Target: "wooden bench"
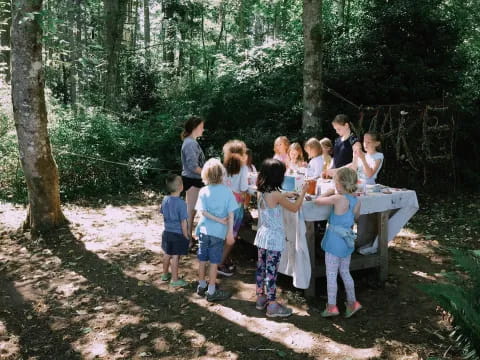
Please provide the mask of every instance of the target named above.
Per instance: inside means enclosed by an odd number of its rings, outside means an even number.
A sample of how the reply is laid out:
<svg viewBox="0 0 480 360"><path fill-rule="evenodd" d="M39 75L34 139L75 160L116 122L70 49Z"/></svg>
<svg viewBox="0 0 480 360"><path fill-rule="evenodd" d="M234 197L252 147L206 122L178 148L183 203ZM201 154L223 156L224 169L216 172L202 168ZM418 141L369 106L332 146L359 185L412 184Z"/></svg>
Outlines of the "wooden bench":
<svg viewBox="0 0 480 360"><path fill-rule="evenodd" d="M378 268L379 281L383 283L386 279L388 274L388 222L390 211L375 213L378 218L378 230L379 244L377 253L369 255L362 255L355 253L352 256L350 267L350 271L373 268ZM306 296L311 297L315 297L316 285L316 278L325 276L325 267L324 258L321 252L320 246L316 245L315 238L314 222L306 221L306 235L310 258L310 262L312 265L312 272L309 287L305 292ZM244 240L253 244L256 232L249 226L244 226L240 229L239 236ZM254 218L254 223L257 221Z"/></svg>

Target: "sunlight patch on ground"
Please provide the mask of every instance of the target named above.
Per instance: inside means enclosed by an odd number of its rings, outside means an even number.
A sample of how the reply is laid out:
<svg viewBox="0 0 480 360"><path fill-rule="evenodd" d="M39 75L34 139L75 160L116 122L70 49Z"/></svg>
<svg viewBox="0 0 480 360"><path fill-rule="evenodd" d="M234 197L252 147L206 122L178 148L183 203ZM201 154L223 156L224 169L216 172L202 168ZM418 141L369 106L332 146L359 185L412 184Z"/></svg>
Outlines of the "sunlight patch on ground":
<svg viewBox="0 0 480 360"><path fill-rule="evenodd" d="M192 298L189 299L200 306L204 306L207 310L220 316L233 323L245 328L249 332L258 334L287 347L297 352L314 351L327 352L332 355L343 355L347 354L353 358L358 359L368 359L373 357L380 356L381 352L376 347L364 349L358 349L344 344L338 343L322 335L304 331L298 328L293 324L286 322L281 322L270 320L266 318L258 318L245 315L231 308L223 306L218 304L213 306L205 306L206 300ZM239 333L239 338L246 335Z"/></svg>

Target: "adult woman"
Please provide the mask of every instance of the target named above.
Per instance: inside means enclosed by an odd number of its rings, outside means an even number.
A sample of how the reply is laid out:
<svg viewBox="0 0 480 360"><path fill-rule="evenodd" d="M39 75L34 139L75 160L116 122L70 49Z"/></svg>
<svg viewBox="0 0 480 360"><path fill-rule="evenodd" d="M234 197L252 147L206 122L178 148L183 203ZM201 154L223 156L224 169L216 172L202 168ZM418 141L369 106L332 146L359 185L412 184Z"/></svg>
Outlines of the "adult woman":
<svg viewBox="0 0 480 360"><path fill-rule="evenodd" d="M193 116L188 119L184 125L184 129L181 135L183 142L181 150L182 172L182 179L186 193L187 211L188 215L187 224L187 234L191 237L193 226L193 221L195 214L195 204L196 204L200 188L204 186L201 177L202 168L205 162L205 156L201 148L196 139L202 135L204 130L204 121L201 117Z"/></svg>

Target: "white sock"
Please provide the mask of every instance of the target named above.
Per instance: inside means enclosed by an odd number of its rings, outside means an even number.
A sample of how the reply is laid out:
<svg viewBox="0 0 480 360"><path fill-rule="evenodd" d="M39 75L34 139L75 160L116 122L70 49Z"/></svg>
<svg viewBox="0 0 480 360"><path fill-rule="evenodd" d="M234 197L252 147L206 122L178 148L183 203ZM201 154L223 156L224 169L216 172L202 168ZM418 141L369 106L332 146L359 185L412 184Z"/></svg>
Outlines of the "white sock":
<svg viewBox="0 0 480 360"><path fill-rule="evenodd" d="M209 284L208 287L208 293L209 295L213 295L215 291L216 287L216 285L214 284Z"/></svg>

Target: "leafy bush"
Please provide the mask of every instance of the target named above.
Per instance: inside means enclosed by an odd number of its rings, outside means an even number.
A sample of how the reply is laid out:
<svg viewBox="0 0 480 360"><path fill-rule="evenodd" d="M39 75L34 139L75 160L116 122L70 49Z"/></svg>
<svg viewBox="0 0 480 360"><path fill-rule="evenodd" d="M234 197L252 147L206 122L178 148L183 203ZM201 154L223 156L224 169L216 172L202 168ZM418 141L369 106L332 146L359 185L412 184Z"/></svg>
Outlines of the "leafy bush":
<svg viewBox="0 0 480 360"><path fill-rule="evenodd" d="M454 330L451 335L462 350L466 359L476 360L480 359L480 251L476 250L472 251L468 250L452 250L453 256L457 266L466 272L466 274L455 272L449 273L447 276L448 283L442 283L422 285L419 287L438 302L440 306L452 315L453 320Z"/></svg>
<svg viewBox="0 0 480 360"><path fill-rule="evenodd" d="M27 190L20 161L18 154L18 144L16 134L13 125L13 121L9 120L5 114L0 113L0 194L0 198L21 202L26 200L27 196Z"/></svg>

